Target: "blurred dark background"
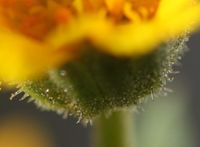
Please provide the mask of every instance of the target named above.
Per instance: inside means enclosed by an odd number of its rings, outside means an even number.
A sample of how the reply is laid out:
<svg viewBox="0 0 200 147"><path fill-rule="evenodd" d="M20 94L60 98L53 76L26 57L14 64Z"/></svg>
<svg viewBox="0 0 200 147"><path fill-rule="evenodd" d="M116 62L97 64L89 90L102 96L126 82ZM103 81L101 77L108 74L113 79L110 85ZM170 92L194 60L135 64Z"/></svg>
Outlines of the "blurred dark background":
<svg viewBox="0 0 200 147"><path fill-rule="evenodd" d="M47 129L49 133L52 137L56 147L90 147L89 143L91 140L91 136L90 134L92 126L85 127L80 124L76 124L76 119L70 117L66 119L64 119L60 116L53 112L47 112L39 110L33 103L28 103L24 101L18 101L18 98L11 101L9 100L10 92L3 90L0 95L0 122L5 119L9 116L16 115L25 115L31 118L36 120L43 126ZM175 89L173 85L181 85L187 94L187 103L186 108L187 106L188 119L190 120L190 124L193 129L193 131L196 141L196 147L200 146L200 134L200 55L200 33L195 33L191 38L188 44L190 50L185 54L181 64L178 69L182 72L176 76L174 81L168 86L176 92L181 92ZM139 113L145 113L144 111ZM1 126L0 128L0 134L1 132Z"/></svg>

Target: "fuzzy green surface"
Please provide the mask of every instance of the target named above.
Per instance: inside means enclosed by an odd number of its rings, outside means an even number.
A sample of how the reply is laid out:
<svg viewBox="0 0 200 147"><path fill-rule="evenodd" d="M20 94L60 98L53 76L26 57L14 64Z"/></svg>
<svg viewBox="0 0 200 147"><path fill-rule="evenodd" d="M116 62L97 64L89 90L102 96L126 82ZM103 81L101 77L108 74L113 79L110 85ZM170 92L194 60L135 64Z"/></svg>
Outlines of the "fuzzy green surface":
<svg viewBox="0 0 200 147"><path fill-rule="evenodd" d="M41 107L51 110L59 111L61 113L68 113L87 121L102 113L106 113L110 111L136 105L142 102L146 96L152 93L155 93L164 87L168 79L168 75L173 73L173 65L177 63L178 60L181 56L185 48L185 43L188 38L181 38L176 40L171 41L157 49L157 50L150 54L139 58L119 58L95 52L92 50L87 52L77 60L67 64L60 68L49 72L48 74L41 79L36 81L31 81L25 82L22 86L22 90L29 94Z"/></svg>

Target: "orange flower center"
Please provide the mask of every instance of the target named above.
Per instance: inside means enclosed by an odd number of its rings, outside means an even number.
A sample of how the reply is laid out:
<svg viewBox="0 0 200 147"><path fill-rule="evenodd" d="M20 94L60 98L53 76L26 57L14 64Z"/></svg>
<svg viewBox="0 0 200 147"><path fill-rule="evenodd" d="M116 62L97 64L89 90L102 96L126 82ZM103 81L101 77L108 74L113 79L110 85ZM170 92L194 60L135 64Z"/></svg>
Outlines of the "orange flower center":
<svg viewBox="0 0 200 147"><path fill-rule="evenodd" d="M136 21L140 19L149 19L153 17L158 7L159 3L160 0L105 0L107 9L110 14L119 20L125 19L129 20Z"/></svg>
<svg viewBox="0 0 200 147"><path fill-rule="evenodd" d="M109 19L115 23L145 20L151 19L155 14L159 4L159 0L0 0L0 22L7 26L11 29L19 32L34 39L42 41L48 33L52 30L57 26L61 24L66 24L73 18L78 17L84 13L91 13L93 14L101 12L103 13L105 17Z"/></svg>

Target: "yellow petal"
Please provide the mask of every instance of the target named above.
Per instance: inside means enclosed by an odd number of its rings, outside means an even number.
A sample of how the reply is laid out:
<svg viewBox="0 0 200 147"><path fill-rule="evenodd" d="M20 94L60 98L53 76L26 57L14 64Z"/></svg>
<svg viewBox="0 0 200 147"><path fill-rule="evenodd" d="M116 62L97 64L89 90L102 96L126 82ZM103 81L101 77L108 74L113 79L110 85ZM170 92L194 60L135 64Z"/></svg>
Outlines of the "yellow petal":
<svg viewBox="0 0 200 147"><path fill-rule="evenodd" d="M163 18L168 18L175 17L172 15L177 14L181 14L185 9L190 8L195 5L194 4L194 2L197 0L160 0L160 2L156 15L156 17Z"/></svg>
<svg viewBox="0 0 200 147"><path fill-rule="evenodd" d="M162 24L163 24L163 29L166 35L168 35L172 37L177 35L185 31L192 31L196 29L200 26L200 2L195 4L193 3L189 0L179 0L175 1L180 3L178 4L183 6L178 8L170 9L175 13L170 13L171 11L169 13L169 15L166 14L164 15L163 11L158 11L157 15L155 18L156 21ZM164 7L164 3L163 6L161 4L160 10ZM167 0L162 0L165 1ZM176 10L178 9L179 11ZM172 0L168 0L170 1Z"/></svg>
<svg viewBox="0 0 200 147"><path fill-rule="evenodd" d="M79 41L90 40L97 48L104 52L109 53L116 56L138 56L142 55L147 54L155 49L158 45L171 39L181 35L190 29L191 30L197 28L200 23L200 3L192 4L190 0L176 0L176 2L173 0L162 0L160 7L155 17L150 20L144 20L137 23L133 23L124 25L117 25L113 24L108 20L104 18L93 15L89 15L80 17L75 20L69 25L61 27L54 32L48 39L49 42L55 46L55 48L71 42L75 42ZM173 2L175 5L174 7Z"/></svg>
<svg viewBox="0 0 200 147"><path fill-rule="evenodd" d="M146 21L142 21L137 24L133 24L116 28L109 32L104 36L100 35L97 37L101 37L96 40L99 46L103 46L98 49L104 49L102 50L117 56L138 56L146 54L153 50L159 45L164 42L183 34L187 31L191 31L198 28L200 25L200 3L192 4L191 0L162 0L161 5L157 13L159 13L152 20Z"/></svg>
<svg viewBox="0 0 200 147"><path fill-rule="evenodd" d="M70 57L65 50L65 52L58 50L51 49L49 45L42 44L26 38L17 34L12 33L8 30L0 29L0 70L0 79L7 81L18 82L21 80L24 80L31 77L35 77L37 75L42 72L44 72L49 68L51 68L70 58Z"/></svg>
<svg viewBox="0 0 200 147"><path fill-rule="evenodd" d="M59 47L69 43L74 42L88 41L88 40L96 46L96 48L108 53L119 56L136 56L147 53L152 50L153 50L153 46L157 45L159 41L159 36L160 32L157 28L156 23L143 23L127 25L120 26L116 26L112 24L107 20L100 17L96 17L91 15L89 16L85 16L73 21L70 25L64 26L59 28L53 33L49 36L50 37L46 40L56 48L60 48Z"/></svg>
<svg viewBox="0 0 200 147"><path fill-rule="evenodd" d="M89 41L101 51L117 56L138 56L147 54L155 49L160 44L180 35L187 30L192 30L198 27L200 23L200 2L193 3L191 0L162 0L155 17L149 20L142 20L137 23L132 23L119 25L113 24L107 19L98 14L84 14L70 21L70 23L59 27L49 35L43 43L31 40L17 34L9 32L8 30L0 29L0 42L1 40L0 49L0 79L11 81L17 81L26 79L29 77L34 77L40 73L48 70L49 69L64 63L72 57L72 55L68 49L60 50L65 46L72 44L77 44L83 41Z"/></svg>
<svg viewBox="0 0 200 147"><path fill-rule="evenodd" d="M57 29L48 36L46 42L47 42L55 47L53 48L59 48L64 45L66 44L75 43L87 40L92 40L96 38L98 38L98 36L103 36L103 34L106 34L111 31L110 30L112 27L110 23L106 20L101 17L94 15L85 15L75 20L71 20L71 23L69 24L58 27Z"/></svg>

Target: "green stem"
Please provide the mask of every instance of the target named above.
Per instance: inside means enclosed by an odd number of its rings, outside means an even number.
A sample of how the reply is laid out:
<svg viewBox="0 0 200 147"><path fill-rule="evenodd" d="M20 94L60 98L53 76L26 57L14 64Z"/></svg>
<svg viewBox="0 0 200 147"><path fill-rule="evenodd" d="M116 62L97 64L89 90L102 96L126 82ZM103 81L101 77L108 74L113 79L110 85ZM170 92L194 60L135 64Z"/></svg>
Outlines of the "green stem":
<svg viewBox="0 0 200 147"><path fill-rule="evenodd" d="M109 117L101 116L95 123L95 146L93 147L134 147L133 126L133 118L132 120L133 115L128 112L115 112L110 116Z"/></svg>

